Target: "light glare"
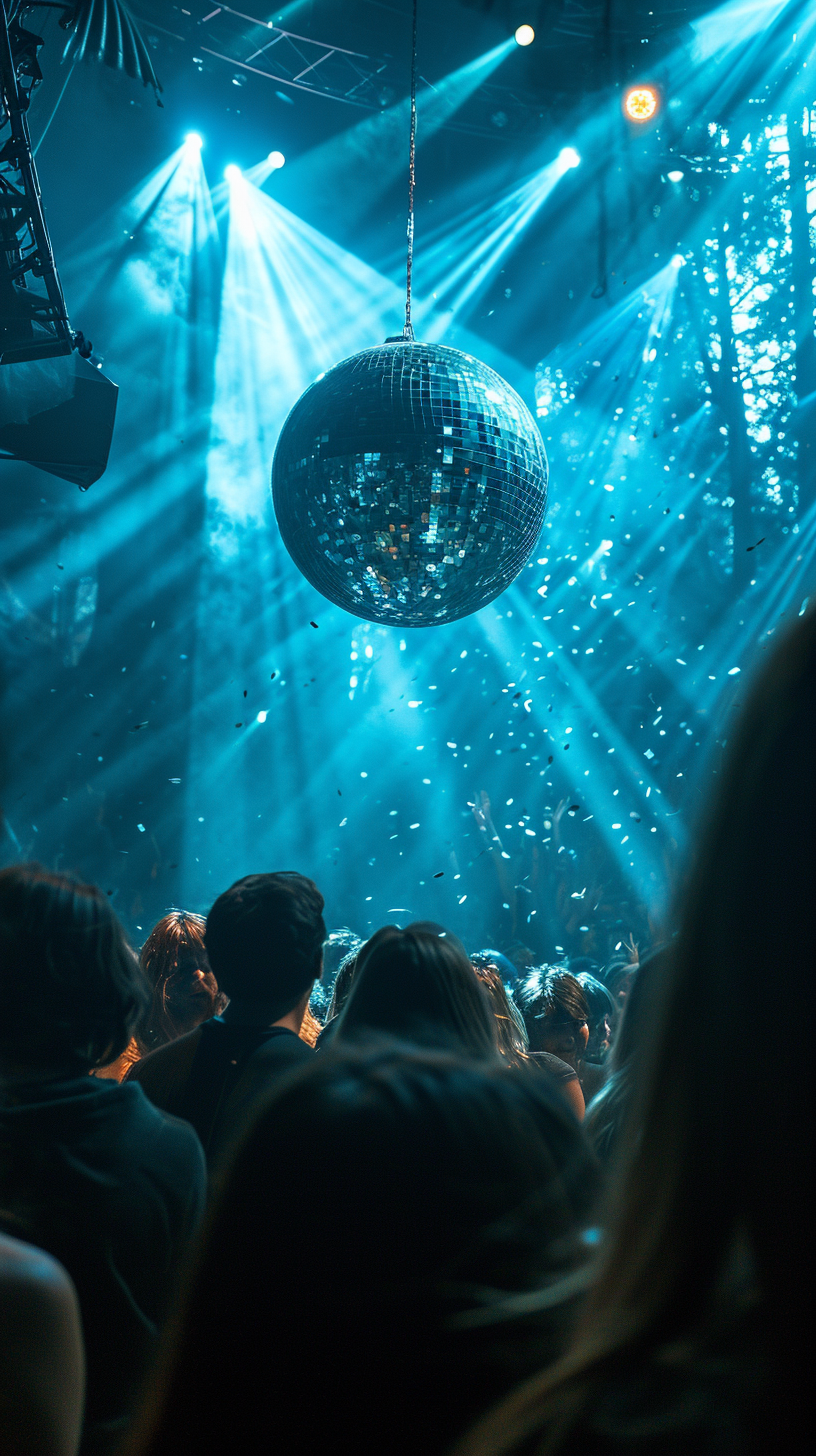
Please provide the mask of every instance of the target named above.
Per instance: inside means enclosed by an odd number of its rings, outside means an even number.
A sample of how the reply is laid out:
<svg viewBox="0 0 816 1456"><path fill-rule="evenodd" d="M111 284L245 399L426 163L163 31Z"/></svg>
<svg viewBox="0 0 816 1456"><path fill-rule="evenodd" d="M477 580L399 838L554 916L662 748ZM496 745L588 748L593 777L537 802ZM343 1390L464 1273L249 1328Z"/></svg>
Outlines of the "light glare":
<svg viewBox="0 0 816 1456"><path fill-rule="evenodd" d="M581 158L577 151L573 148L568 146L562 149L559 155L559 161L565 169L577 167L581 163Z"/></svg>
<svg viewBox="0 0 816 1456"><path fill-rule="evenodd" d="M624 110L629 119L638 123L643 123L653 118L658 108L658 94L654 87L646 85L632 86L626 93L624 101Z"/></svg>
<svg viewBox="0 0 816 1456"><path fill-rule="evenodd" d="M230 163L225 167L224 176L227 181L231 183L237 181L241 176L241 169L235 163Z"/></svg>
<svg viewBox="0 0 816 1456"><path fill-rule="evenodd" d="M192 150L200 151L203 145L202 137L196 132L190 132L185 137L185 145Z"/></svg>
<svg viewBox="0 0 816 1456"><path fill-rule="evenodd" d="M677 254L672 257L671 261L672 267L678 270L685 265L686 260L681 254Z"/></svg>
<svg viewBox="0 0 816 1456"><path fill-rule="evenodd" d="M514 38L517 44L522 47L528 46L535 40L535 32L532 26L528 24L522 24L516 30L514 34Z"/></svg>
<svg viewBox="0 0 816 1456"><path fill-rule="evenodd" d="M267 160L270 166L274 169L279 169L283 167L285 163L285 158L282 152L276 150L269 153Z"/></svg>

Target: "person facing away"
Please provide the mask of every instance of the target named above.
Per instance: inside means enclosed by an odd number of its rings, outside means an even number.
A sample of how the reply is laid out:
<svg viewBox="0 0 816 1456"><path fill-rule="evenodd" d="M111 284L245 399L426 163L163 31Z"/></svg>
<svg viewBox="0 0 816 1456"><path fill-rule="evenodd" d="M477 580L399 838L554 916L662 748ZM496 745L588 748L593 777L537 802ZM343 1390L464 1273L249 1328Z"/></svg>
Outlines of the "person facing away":
<svg viewBox="0 0 816 1456"><path fill-rule="evenodd" d="M478 951L470 955L471 964L488 997L496 1023L496 1033L499 1052L509 1065L519 1067L528 1065L528 1038L522 1015L503 981L499 965L491 958L493 953L489 951Z"/></svg>
<svg viewBox="0 0 816 1456"><path fill-rule="evenodd" d="M324 935L323 898L313 882L294 871L250 875L236 882L215 901L206 919L205 943L208 960L219 985L230 999L226 1011L137 1062L128 1073L127 1082L137 1081L155 1105L186 1119L197 1130L212 1168L241 1130L250 1104L278 1077L315 1055L299 1034L313 985L320 978Z"/></svg>
<svg viewBox="0 0 816 1456"><path fill-rule="evenodd" d="M544 1078L520 1076L497 1057L488 1059L380 1040L344 1044L340 1039L271 1094L238 1150L216 1203L202 1256L127 1456L221 1455L238 1450L257 1456L304 1456L346 1450L358 1456L439 1456L470 1419L554 1346L560 1318L550 1309L504 1321L497 1317L496 1300L541 1286L584 1262L580 1237L595 1197L595 1166L573 1118Z"/></svg>
<svg viewBox="0 0 816 1456"><path fill-rule="evenodd" d="M528 1034L531 1059L549 1075L554 1077L579 1120L584 1117L585 1103L580 1078L580 1069L589 1038L590 1011L585 994L576 977L561 967L542 966L529 971L519 989L519 1001Z"/></svg>
<svg viewBox="0 0 816 1456"><path fill-rule="evenodd" d="M26 863L0 871L0 1171L0 1223L4 1230L47 1251L66 1268L79 1297L87 1363L87 1392L82 1449L89 1456L113 1451L128 1417L174 1291L177 1270L202 1216L206 1190L206 1170L200 1143L191 1128L153 1108L139 1088L89 1076L95 1066L109 1064L126 1046L148 996L137 959L107 898L99 889Z"/></svg>
<svg viewBox="0 0 816 1456"><path fill-rule="evenodd" d="M141 1017L128 1046L114 1064L98 1071L97 1075L121 1081L134 1063L149 1052L179 1037L225 1009L228 999L220 991L207 959L204 944L205 920L203 916L180 910L173 910L159 920L150 933L141 950L140 963L151 991L151 998Z"/></svg>
<svg viewBox="0 0 816 1456"><path fill-rule="evenodd" d="M639 1078L642 1048L648 1037L651 1020L654 1013L653 1001L662 980L669 972L673 952L670 944L649 953L639 965L619 1021L607 1065L608 1077L588 1105L583 1128L601 1164L607 1169L612 1168L627 1118L629 1105Z"/></svg>
<svg viewBox="0 0 816 1456"><path fill-rule="evenodd" d="M459 1456L495 1456L509 1451L567 1456L759 1456L800 1451L807 1443L814 1297L812 1215L814 945L813 888L816 881L816 610L794 625L750 688L695 846L666 974L659 979L612 1188L594 1281L562 1359L503 1403L457 1449ZM785 968L779 984L768 978L772 965Z"/></svg>
<svg viewBox="0 0 816 1456"><path fill-rule="evenodd" d="M84 1355L79 1307L75 1289L64 1269L46 1253L0 1233L0 1451L9 1456L77 1456L81 1432L84 1391Z"/></svg>
<svg viewBox="0 0 816 1456"><path fill-rule="evenodd" d="M337 1025L335 1040L345 1042L383 1033L413 1044L451 1048L478 1058L498 1055L496 1021L488 998L459 940L431 922L416 922L404 929L385 925L359 951L351 991Z"/></svg>

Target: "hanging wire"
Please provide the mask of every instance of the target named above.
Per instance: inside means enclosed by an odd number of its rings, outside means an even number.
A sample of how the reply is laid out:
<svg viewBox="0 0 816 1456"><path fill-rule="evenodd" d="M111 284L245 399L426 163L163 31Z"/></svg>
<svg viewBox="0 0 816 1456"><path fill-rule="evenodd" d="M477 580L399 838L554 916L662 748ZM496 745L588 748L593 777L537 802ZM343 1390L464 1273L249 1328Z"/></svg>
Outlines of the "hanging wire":
<svg viewBox="0 0 816 1456"><path fill-rule="evenodd" d="M411 319L414 224L415 166L417 105L416 101L417 83L417 22L418 0L413 0L413 18L410 117L407 240L406 289L405 321L402 337L407 341L413 341L414 337Z"/></svg>
<svg viewBox="0 0 816 1456"><path fill-rule="evenodd" d="M42 131L36 144L33 149L33 154L35 158L50 128L65 94L68 85L71 79L76 63L76 56L75 56L53 109Z"/></svg>

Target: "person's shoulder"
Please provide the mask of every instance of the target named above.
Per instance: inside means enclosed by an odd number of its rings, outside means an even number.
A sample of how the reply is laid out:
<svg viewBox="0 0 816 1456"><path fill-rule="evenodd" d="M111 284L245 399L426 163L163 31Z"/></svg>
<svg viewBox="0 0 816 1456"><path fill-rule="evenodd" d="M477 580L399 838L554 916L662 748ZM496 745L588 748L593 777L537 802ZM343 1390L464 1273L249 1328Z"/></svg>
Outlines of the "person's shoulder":
<svg viewBox="0 0 816 1456"><path fill-rule="evenodd" d="M126 1082L118 1088L129 1115L121 1121L118 1145L119 1154L134 1176L147 1177L150 1183L168 1189L182 1186L203 1187L206 1182L206 1162L198 1134L187 1121L155 1105L146 1095L140 1084Z"/></svg>
<svg viewBox="0 0 816 1456"><path fill-rule="evenodd" d="M14 1328L16 1318L26 1318L41 1312L73 1312L77 1307L76 1293L69 1275L60 1263L45 1251L4 1234L0 1234L0 1301L2 1305L4 1327Z"/></svg>
<svg viewBox="0 0 816 1456"><path fill-rule="evenodd" d="M530 1061L537 1067L547 1072L551 1076L563 1082L579 1081L577 1072L567 1063L554 1054L543 1051L529 1053Z"/></svg>
<svg viewBox="0 0 816 1456"><path fill-rule="evenodd" d="M202 1027L200 1026L168 1043L151 1051L134 1063L129 1069L124 1080L128 1083L135 1082L150 1084L155 1078L163 1078L168 1072L176 1069L186 1063L191 1064L202 1035Z"/></svg>
<svg viewBox="0 0 816 1456"><path fill-rule="evenodd" d="M0 1233L0 1280L6 1289L17 1283L21 1285L34 1283L46 1287L72 1287L68 1276L62 1266L50 1255L43 1250L4 1233Z"/></svg>
<svg viewBox="0 0 816 1456"><path fill-rule="evenodd" d="M316 1050L295 1033L288 1028L275 1028L262 1046L262 1050L266 1051L268 1055L292 1060L307 1061L313 1059Z"/></svg>
<svg viewBox="0 0 816 1456"><path fill-rule="evenodd" d="M123 1088L137 1083L156 1107L171 1113L177 1112L187 1084L194 1059L203 1035L203 1026L200 1026L173 1041L152 1051L133 1065L122 1083Z"/></svg>

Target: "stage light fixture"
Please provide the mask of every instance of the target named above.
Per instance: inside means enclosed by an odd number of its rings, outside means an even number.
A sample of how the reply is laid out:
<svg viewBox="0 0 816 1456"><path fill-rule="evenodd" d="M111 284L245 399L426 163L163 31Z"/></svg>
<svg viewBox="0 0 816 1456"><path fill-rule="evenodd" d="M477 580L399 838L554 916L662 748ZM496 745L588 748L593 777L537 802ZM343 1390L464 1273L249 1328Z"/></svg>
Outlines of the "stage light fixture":
<svg viewBox="0 0 816 1456"><path fill-rule="evenodd" d="M269 153L267 160L270 166L274 169L279 169L283 167L285 163L285 157L283 153L277 150L276 150Z"/></svg>
<svg viewBox="0 0 816 1456"><path fill-rule="evenodd" d="M528 46L535 40L535 32L533 27L528 24L522 24L515 30L514 37L517 44L522 47Z"/></svg>
<svg viewBox="0 0 816 1456"><path fill-rule="evenodd" d="M196 132L190 132L185 137L185 146L192 151L201 151L203 144L203 138Z"/></svg>
<svg viewBox="0 0 816 1456"><path fill-rule="evenodd" d="M560 164L565 170L576 167L581 164L581 158L577 151L572 147L569 146L562 149L558 159Z"/></svg>
<svg viewBox="0 0 816 1456"><path fill-rule="evenodd" d="M225 167L224 176L228 183L233 183L240 179L242 175L240 167L232 162Z"/></svg>
<svg viewBox="0 0 816 1456"><path fill-rule="evenodd" d="M659 95L657 89L650 85L637 85L629 88L624 96L624 109L626 116L632 121L639 124L652 120L659 108Z"/></svg>
<svg viewBox="0 0 816 1456"><path fill-rule="evenodd" d="M677 169L668 172L667 175L668 180L673 183L678 183L684 178L684 171Z"/></svg>

